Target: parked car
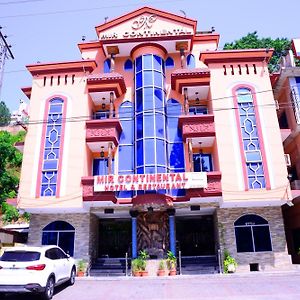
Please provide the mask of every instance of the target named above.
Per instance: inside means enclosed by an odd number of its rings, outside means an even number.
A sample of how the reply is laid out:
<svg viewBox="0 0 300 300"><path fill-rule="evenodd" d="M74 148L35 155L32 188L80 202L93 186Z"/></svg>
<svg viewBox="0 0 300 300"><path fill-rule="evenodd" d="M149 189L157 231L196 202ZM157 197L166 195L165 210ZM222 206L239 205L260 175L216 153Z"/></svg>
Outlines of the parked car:
<svg viewBox="0 0 300 300"><path fill-rule="evenodd" d="M66 282L70 285L73 285L75 281L76 271L75 261L59 247L54 246L28 247L16 247L6 249L0 259L0 294L11 293L39 293L43 299L49 300L53 297L54 287Z"/></svg>

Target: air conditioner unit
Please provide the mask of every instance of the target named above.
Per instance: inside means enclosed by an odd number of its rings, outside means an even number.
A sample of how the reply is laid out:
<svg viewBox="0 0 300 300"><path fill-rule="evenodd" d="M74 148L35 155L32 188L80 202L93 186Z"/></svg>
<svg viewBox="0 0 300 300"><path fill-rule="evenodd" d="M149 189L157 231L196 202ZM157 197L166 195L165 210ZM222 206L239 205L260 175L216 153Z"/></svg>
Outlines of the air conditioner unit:
<svg viewBox="0 0 300 300"><path fill-rule="evenodd" d="M284 154L286 165L287 166L291 166L291 162L290 155L288 154Z"/></svg>

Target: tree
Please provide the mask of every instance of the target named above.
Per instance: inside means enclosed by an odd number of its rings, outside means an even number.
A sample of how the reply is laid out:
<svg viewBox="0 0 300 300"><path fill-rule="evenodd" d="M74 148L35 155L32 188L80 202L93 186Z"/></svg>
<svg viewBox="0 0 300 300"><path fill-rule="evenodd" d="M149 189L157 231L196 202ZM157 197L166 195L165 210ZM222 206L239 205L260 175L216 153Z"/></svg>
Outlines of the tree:
<svg viewBox="0 0 300 300"><path fill-rule="evenodd" d="M20 169L22 161L22 154L14 147L14 143L18 141L23 141L25 134L25 132L19 132L17 135L13 135L6 131L0 131L0 205L8 198L14 198L17 194L18 186L20 174Z"/></svg>
<svg viewBox="0 0 300 300"><path fill-rule="evenodd" d="M287 50L291 48L291 41L286 38L279 38L273 39L269 37L267 38L259 38L256 31L252 32L254 33L249 33L245 36L233 42L229 43L225 43L224 50L237 49L250 49L269 48L274 48L274 52L272 57L269 63L269 72L273 72L277 70L280 59L283 56L287 54Z"/></svg>
<svg viewBox="0 0 300 300"><path fill-rule="evenodd" d="M0 103L0 126L4 126L8 125L11 119L11 115L9 110L5 103L2 100Z"/></svg>

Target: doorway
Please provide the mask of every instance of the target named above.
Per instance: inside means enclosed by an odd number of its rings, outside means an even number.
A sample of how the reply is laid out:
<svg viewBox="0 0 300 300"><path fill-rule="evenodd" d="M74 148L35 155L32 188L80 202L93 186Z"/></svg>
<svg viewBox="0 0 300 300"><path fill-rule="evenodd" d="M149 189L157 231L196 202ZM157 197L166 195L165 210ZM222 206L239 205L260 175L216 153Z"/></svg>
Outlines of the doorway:
<svg viewBox="0 0 300 300"><path fill-rule="evenodd" d="M178 245L179 250L181 250L182 256L202 256L215 255L215 238L214 223L213 216L210 215L208 216L179 217L176 217L176 237Z"/></svg>
<svg viewBox="0 0 300 300"><path fill-rule="evenodd" d="M120 258L125 257L125 254L130 252L131 242L131 221L128 219L99 219L99 257L106 258Z"/></svg>

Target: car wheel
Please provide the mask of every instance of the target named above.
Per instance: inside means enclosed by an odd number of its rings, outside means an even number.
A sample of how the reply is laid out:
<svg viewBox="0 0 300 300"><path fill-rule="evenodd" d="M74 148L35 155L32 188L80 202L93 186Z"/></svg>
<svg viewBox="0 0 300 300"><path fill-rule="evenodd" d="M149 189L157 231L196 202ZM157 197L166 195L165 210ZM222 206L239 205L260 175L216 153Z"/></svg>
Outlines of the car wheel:
<svg viewBox="0 0 300 300"><path fill-rule="evenodd" d="M74 285L75 281L76 273L75 267L73 267L71 271L70 277L68 281L68 285Z"/></svg>
<svg viewBox="0 0 300 300"><path fill-rule="evenodd" d="M52 277L50 277L47 282L44 293L43 292L42 297L44 300L48 300L52 299L54 292L54 284L55 286L54 278Z"/></svg>

